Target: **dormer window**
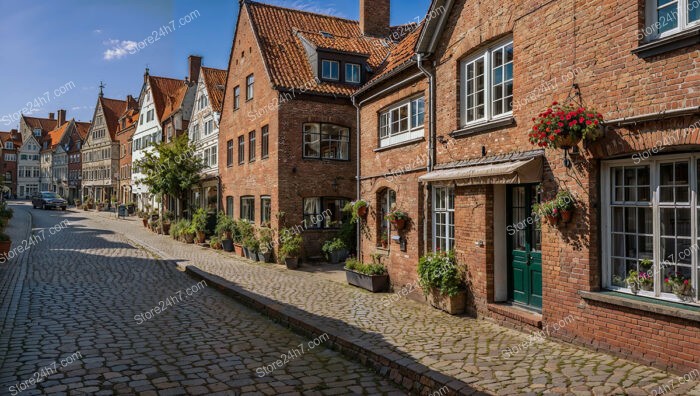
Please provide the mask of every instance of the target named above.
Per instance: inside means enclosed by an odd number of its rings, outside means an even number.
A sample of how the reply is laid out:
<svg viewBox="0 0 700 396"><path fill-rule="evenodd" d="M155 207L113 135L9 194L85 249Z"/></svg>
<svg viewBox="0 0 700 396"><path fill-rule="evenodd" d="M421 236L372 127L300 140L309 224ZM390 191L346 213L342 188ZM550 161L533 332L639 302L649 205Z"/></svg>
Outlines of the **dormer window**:
<svg viewBox="0 0 700 396"><path fill-rule="evenodd" d="M349 83L359 84L361 81L361 68L359 64L349 63L345 63L345 81Z"/></svg>
<svg viewBox="0 0 700 396"><path fill-rule="evenodd" d="M330 60L322 60L322 78L329 80L339 80L339 62Z"/></svg>
<svg viewBox="0 0 700 396"><path fill-rule="evenodd" d="M35 128L34 131L34 136L40 137L42 132L41 128Z"/></svg>
<svg viewBox="0 0 700 396"><path fill-rule="evenodd" d="M9 141L5 143L5 148L8 149L13 149L13 142Z"/></svg>

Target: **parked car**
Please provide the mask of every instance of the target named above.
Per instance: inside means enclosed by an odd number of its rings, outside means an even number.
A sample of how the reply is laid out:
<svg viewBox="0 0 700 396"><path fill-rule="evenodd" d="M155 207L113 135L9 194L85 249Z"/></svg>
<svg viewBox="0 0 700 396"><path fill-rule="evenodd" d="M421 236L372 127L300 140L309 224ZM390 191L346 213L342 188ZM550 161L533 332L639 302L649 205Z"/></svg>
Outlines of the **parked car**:
<svg viewBox="0 0 700 396"><path fill-rule="evenodd" d="M45 210L55 208L61 208L61 210L65 211L67 207L67 201L54 192L45 192L39 192L32 196L32 202L33 208L40 208Z"/></svg>

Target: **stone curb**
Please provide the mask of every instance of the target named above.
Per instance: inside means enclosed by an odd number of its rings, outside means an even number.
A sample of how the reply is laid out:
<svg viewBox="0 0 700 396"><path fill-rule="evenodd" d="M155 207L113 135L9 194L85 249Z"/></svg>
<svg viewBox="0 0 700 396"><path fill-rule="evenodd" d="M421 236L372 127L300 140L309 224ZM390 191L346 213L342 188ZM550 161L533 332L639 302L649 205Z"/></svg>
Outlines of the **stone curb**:
<svg viewBox="0 0 700 396"><path fill-rule="evenodd" d="M434 393L441 395L489 395L472 388L469 384L438 372L389 350L377 350L370 344L341 332L321 328L307 319L284 308L283 304L269 298L252 293L219 276L206 272L193 265L188 265L185 270L187 274L197 279L203 279L211 286L215 286L220 292L237 300L241 303L256 310L296 332L310 338L315 338L327 333L329 337L328 344L333 349L361 363L405 388L418 394L429 395L433 392L446 387L448 392Z"/></svg>

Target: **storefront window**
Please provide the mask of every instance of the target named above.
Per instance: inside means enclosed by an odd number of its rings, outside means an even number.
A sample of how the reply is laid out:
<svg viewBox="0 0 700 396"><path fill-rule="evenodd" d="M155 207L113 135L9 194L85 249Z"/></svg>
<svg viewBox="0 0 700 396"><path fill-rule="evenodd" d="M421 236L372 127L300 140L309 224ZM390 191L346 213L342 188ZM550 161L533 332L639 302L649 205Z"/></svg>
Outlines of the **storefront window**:
<svg viewBox="0 0 700 396"><path fill-rule="evenodd" d="M700 157L675 156L648 160L646 165L620 161L615 161L603 167L609 190L604 193L604 224L611 231L604 236L606 286L647 296L672 300L690 301L697 298L698 278L698 241L700 237L700 204L696 196L700 185Z"/></svg>

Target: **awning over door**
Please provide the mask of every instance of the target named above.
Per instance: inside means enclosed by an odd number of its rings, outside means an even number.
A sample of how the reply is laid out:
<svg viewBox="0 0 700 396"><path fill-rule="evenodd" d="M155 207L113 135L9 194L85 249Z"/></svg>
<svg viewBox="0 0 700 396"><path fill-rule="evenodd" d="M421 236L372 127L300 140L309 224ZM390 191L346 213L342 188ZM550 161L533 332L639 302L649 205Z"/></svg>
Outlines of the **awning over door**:
<svg viewBox="0 0 700 396"><path fill-rule="evenodd" d="M496 184L514 184L539 183L542 179L542 156L520 160L497 163L484 164L452 168L436 170L420 177L419 180L423 182L454 182L457 186L473 185Z"/></svg>

